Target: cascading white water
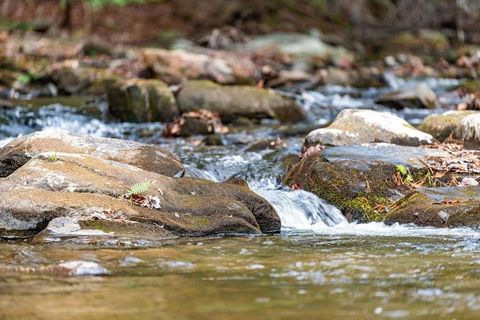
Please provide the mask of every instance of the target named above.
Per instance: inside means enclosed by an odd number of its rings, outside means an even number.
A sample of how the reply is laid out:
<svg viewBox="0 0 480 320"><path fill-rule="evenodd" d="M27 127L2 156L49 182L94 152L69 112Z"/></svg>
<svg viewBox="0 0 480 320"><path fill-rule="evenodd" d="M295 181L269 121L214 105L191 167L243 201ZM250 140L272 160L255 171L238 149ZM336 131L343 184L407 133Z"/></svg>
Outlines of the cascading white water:
<svg viewBox="0 0 480 320"><path fill-rule="evenodd" d="M281 220L283 229L316 230L334 226L341 223L348 223L340 210L334 206L329 204L325 201L314 194L303 190L291 190L281 186L277 183L270 179L263 179L259 181L250 181L249 185L252 190L270 202L275 209Z"/></svg>
<svg viewBox="0 0 480 320"><path fill-rule="evenodd" d="M249 181L249 185L252 190L272 204L281 220L283 229L316 230L334 226L343 223L348 223L340 210L334 206L329 204L314 194L303 190L292 190L282 189L282 187L270 179L264 179L257 181ZM219 180L210 172L193 167L185 164L186 171L189 176L215 181Z"/></svg>
<svg viewBox="0 0 480 320"><path fill-rule="evenodd" d="M341 211L334 206L329 204L312 193L306 191L300 190L289 191L285 190L272 190L252 189L257 193L269 201L276 210L281 219L283 228L311 230L333 226L343 222L347 222Z"/></svg>

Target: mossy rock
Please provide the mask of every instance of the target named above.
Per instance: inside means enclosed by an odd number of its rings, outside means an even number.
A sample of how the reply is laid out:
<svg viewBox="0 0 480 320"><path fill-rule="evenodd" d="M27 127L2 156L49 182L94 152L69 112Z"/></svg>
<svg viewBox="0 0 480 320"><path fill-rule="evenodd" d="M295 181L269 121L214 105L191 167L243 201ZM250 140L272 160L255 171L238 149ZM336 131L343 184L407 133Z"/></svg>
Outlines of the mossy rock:
<svg viewBox="0 0 480 320"><path fill-rule="evenodd" d="M431 134L435 137L442 141L450 137L455 139L462 140L477 147L480 142L480 112L476 111L450 111L439 115L430 115L425 118L419 128L422 130Z"/></svg>
<svg viewBox="0 0 480 320"><path fill-rule="evenodd" d="M480 91L480 80L476 79L469 79L471 80L467 80L461 83L460 88L462 88L466 90L466 91L470 93L474 93Z"/></svg>
<svg viewBox="0 0 480 320"><path fill-rule="evenodd" d="M179 113L173 94L164 82L157 80L132 79L119 81L110 86L107 91L108 106L110 114L117 119L122 121L141 122L153 122L155 121L168 122L172 121Z"/></svg>
<svg viewBox="0 0 480 320"><path fill-rule="evenodd" d="M373 166L375 169L368 169L360 168L359 164L367 165L364 163L360 163L349 160L345 160L333 162L329 162L320 155L313 155L303 159L288 172L284 180L285 184L290 185L296 185L303 189L314 193L323 199L338 207L351 222L353 220L361 222L376 221L382 221L384 212L379 207L387 205L391 202L390 197L395 195L392 177L395 173L395 166L383 163L377 163Z"/></svg>
<svg viewBox="0 0 480 320"><path fill-rule="evenodd" d="M443 187L441 188L423 188L415 191L409 194L394 204L393 209L385 217L385 223L390 224L396 223L405 224L412 223L421 226L444 227L480 227L480 187Z"/></svg>
<svg viewBox="0 0 480 320"><path fill-rule="evenodd" d="M400 197L408 193L410 189L407 184L398 184L394 177L397 173L399 165L404 166L408 169L414 181L418 181L428 175L428 169L421 163L427 155L435 155L427 148L421 148L376 144L348 147L334 147L306 156L293 167L283 178L286 185L298 187L314 193L339 208L349 220L353 220L361 222L376 221L382 221L390 205Z"/></svg>
<svg viewBox="0 0 480 320"><path fill-rule="evenodd" d="M252 119L275 118L282 122L298 122L304 119L303 110L290 98L284 97L272 90L258 88L250 86L225 86L219 85L207 80L194 80L184 82L180 91L177 97L179 107L182 112L186 112L203 109L218 113L224 122L232 122L239 117L243 117Z"/></svg>
<svg viewBox="0 0 480 320"><path fill-rule="evenodd" d="M407 53L423 55L429 55L444 54L449 47L449 42L447 37L443 33L430 30L421 30L417 33L407 32L402 32L392 36L382 42L381 46L382 50L381 51L383 55L388 55L402 53Z"/></svg>
<svg viewBox="0 0 480 320"><path fill-rule="evenodd" d="M89 94L100 95L104 94L109 86L116 81L117 77L112 73L105 69L80 66L74 67L66 66L52 72L51 76L61 92L68 94Z"/></svg>

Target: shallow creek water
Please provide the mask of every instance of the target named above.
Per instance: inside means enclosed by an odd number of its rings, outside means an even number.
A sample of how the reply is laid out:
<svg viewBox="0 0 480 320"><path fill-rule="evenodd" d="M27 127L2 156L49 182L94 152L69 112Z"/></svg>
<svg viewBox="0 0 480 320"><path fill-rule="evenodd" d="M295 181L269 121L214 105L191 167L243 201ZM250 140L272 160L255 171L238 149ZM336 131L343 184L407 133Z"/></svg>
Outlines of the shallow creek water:
<svg viewBox="0 0 480 320"><path fill-rule="evenodd" d="M326 87L314 92L303 92L298 98L310 116L310 124L301 124L293 128L280 128L270 120L253 129L233 131L224 137L225 147L202 147L196 143L201 138L179 139L164 139L160 137L163 124L142 124L110 123L67 106L55 104L36 109L17 108L0 111L0 144L4 144L14 137L34 131L61 128L72 132L138 140L162 145L176 152L188 166L188 174L203 178L221 181L233 176L245 178L253 190L263 196L274 205L282 219L283 231L278 235L195 238L156 243L136 240L88 237L66 238L52 238L49 244L35 245L25 242L0 242L0 319L291 319L295 317L305 319L478 319L480 312L480 232L468 229L435 229L410 226L386 226L380 223L360 224L348 223L337 209L310 193L303 191L292 191L279 183L283 171L281 159L287 155L299 153L306 126L325 124L332 120L342 107L381 108L374 104L374 96L389 89L361 90L341 87ZM281 137L288 146L278 150L247 151L254 141ZM407 109L398 113L410 122L417 123L431 110ZM74 275L67 275L60 267L73 261L82 261L88 263ZM433 87L447 99L449 94L445 89L451 82L430 80Z"/></svg>

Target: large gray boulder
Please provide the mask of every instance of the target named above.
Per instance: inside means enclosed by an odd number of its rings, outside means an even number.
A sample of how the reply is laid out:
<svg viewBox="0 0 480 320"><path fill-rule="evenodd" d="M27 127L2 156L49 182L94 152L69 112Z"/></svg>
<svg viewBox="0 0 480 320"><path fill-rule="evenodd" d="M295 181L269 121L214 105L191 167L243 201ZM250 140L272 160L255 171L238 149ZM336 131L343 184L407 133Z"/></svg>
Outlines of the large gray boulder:
<svg viewBox="0 0 480 320"><path fill-rule="evenodd" d="M417 130L406 121L391 113L387 112L380 112L371 110L355 109L346 109L341 112L329 127L315 130L309 133L305 139L305 146L309 147L317 144L334 146L347 145L352 145L377 142L384 142L409 146L427 145L433 143L434 139L430 134Z"/></svg>
<svg viewBox="0 0 480 320"><path fill-rule="evenodd" d="M336 64L340 64L354 61L353 54L343 47L330 45L322 41L318 35L312 35L296 33L272 33L274 34L263 35L255 37L245 44L246 49L256 52L269 51L277 51L282 54L291 56L294 61L311 63L324 62L332 62Z"/></svg>

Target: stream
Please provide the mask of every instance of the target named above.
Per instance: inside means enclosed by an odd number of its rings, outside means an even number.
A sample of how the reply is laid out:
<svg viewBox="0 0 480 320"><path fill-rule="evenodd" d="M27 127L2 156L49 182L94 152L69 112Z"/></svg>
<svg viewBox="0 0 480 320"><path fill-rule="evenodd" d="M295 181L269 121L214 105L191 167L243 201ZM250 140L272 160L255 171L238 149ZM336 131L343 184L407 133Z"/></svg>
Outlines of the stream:
<svg viewBox="0 0 480 320"><path fill-rule="evenodd" d="M0 147L18 136L41 130L62 129L75 133L135 140L160 145L176 153L186 165L188 175L220 182L233 177L245 179L252 190L265 198L274 206L282 221L282 233L277 235L194 238L156 243L123 239L96 239L90 236L52 238L49 244L32 245L26 242L0 242L0 319L94 319L159 319L291 319L295 317L308 319L477 319L480 312L480 233L471 229L441 229L394 225L389 227L381 223L356 224L347 222L340 210L309 192L291 189L281 183L284 157L299 154L303 138L311 127L329 124L343 108L386 109L374 103L378 95L409 84L388 74L389 88L355 90L349 87L327 86L314 91L292 92L308 114L309 121L290 127L282 127L272 120L263 120L259 126L234 130L222 137L224 146L207 146L201 144L202 137L166 139L161 137L163 124L114 123L101 116L106 106L100 101L97 108L80 109L67 104L47 103L37 108L14 107L0 110ZM456 99L448 88L456 83L450 79L426 79L427 83L445 100ZM433 111L422 109L391 110L415 125ZM59 265L76 261L88 262L73 277L64 277L55 271ZM282 148L254 148L254 143L281 138Z"/></svg>

